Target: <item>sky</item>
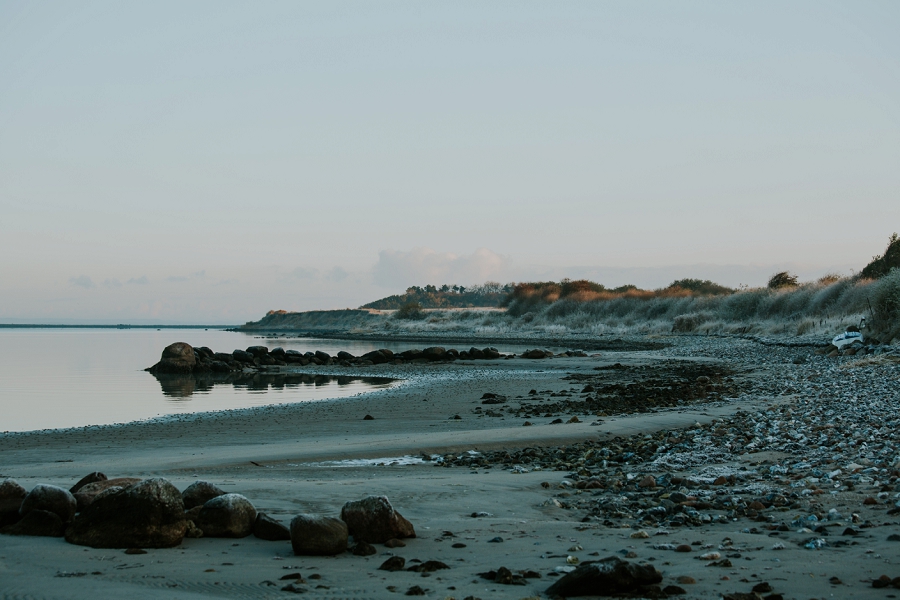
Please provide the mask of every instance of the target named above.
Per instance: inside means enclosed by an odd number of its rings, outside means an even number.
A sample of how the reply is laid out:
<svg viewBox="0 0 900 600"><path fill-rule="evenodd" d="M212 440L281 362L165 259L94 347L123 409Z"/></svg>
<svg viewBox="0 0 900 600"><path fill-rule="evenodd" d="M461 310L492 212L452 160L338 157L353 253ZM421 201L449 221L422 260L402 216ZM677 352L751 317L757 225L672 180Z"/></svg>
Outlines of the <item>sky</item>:
<svg viewBox="0 0 900 600"><path fill-rule="evenodd" d="M900 227L900 7L898 2L257 2L0 2L0 323L244 323L272 309L303 310L353 307L415 285L588 277L609 285L663 286L682 277L709 278L727 285L763 285L773 272L789 268L803 279L860 270Z"/></svg>

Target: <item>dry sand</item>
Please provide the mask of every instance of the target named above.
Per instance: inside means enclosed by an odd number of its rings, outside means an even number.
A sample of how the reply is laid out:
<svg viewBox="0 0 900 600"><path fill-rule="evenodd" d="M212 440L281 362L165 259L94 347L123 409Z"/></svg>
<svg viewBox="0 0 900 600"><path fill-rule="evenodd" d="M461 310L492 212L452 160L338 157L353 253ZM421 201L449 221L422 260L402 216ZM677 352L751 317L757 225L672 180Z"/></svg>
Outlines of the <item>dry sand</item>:
<svg viewBox="0 0 900 600"><path fill-rule="evenodd" d="M379 547L375 556L294 557L289 542L269 542L256 539L186 539L178 548L149 550L142 555L75 546L55 538L0 536L0 594L4 598L187 598L196 597L273 598L290 596L280 578L289 573L302 572L310 598L397 598L417 584L432 598L522 598L540 595L556 579L550 575L572 555L583 561L633 551L636 561L650 561L665 574L664 586L687 574L697 582L683 585L689 598L719 598L723 593L748 592L756 582L767 581L786 598L844 598L895 597L891 590L872 590L869 580L882 574L900 575L896 559L900 544L885 541L883 533L863 536L857 546L813 553L782 539L741 532L750 525L745 521L678 530L645 539L632 539L633 528L582 522L583 513L554 505L565 472L537 471L517 474L503 469L439 468L432 464L339 466L335 461L393 458L412 455L554 445L682 427L765 406L769 398L743 398L680 409L606 418L598 426L587 423L550 425L551 418L531 419L535 426L522 428L522 419L479 417L472 413L485 391L517 397L531 390L572 389L564 376L614 362L643 365L658 359L652 351L536 361L517 359L463 364L369 367L364 374L407 377L398 387L348 399L197 415L134 424L0 436L0 477L13 477L27 489L40 482L68 487L88 472L99 470L111 477L166 477L181 489L201 478L248 497L260 510L286 523L297 513L338 514L344 502L383 493L415 526L419 536L402 548ZM376 568L391 555L444 562L451 568L424 576L416 573L380 571ZM476 575L503 566L514 570L531 569L543 575L524 586L499 586ZM708 567L697 555L718 548L726 537L745 550L732 568ZM687 554L652 549L656 543L693 544L710 547ZM784 550L771 550L778 541L786 543ZM764 368L748 376L766 378ZM492 513L490 517L472 518L475 512ZM838 577L843 584L829 584L829 577Z"/></svg>

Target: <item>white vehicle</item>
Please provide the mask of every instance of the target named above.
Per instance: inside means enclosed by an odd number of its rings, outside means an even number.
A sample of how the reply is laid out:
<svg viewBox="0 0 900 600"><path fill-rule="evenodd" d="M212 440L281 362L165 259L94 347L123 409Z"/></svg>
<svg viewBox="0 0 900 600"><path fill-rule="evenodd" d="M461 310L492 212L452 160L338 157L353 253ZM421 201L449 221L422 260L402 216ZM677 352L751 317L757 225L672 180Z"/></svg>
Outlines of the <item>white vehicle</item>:
<svg viewBox="0 0 900 600"><path fill-rule="evenodd" d="M832 340L833 345L839 348L857 341L862 342L863 338L862 333L857 331L848 331L835 336Z"/></svg>

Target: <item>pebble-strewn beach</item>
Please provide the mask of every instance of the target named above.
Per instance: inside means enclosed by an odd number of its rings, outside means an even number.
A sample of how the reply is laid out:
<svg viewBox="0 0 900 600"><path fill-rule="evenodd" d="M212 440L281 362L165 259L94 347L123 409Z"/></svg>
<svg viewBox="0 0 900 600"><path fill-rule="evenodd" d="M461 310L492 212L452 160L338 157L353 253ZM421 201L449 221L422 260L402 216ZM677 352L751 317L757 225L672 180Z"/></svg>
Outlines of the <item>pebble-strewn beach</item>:
<svg viewBox="0 0 900 600"><path fill-rule="evenodd" d="M99 470L109 477L165 478L180 491L201 480L247 498L257 510L286 526L300 513L339 518L344 503L382 494L415 527L416 537L359 548L332 556L296 556L289 541L266 541L253 535L238 538L186 537L173 548L116 549L79 546L55 537L0 536L0 589L4 598L63 598L126 596L139 598L242 597L382 598L416 595L438 598L545 598L564 590L567 574L610 556L660 575L627 592L638 597L729 598L893 598L900 571L900 450L897 446L900 394L900 356L894 353L830 357L815 353L815 346L784 346L751 339L697 336L653 338L670 345L653 351L587 351L587 355L410 364L304 366L303 372L404 378L397 387L349 399L182 416L136 424L0 435L0 478L12 478L28 491L40 483L69 488L86 474ZM390 559L403 570L378 569Z"/></svg>

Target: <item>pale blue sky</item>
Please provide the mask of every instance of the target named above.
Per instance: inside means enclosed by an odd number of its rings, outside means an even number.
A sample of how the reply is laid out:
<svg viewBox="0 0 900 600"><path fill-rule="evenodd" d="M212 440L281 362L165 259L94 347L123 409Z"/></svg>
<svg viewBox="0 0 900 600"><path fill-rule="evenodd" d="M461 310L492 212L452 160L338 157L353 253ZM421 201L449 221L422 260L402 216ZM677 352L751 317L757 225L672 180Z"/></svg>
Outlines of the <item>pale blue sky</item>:
<svg viewBox="0 0 900 600"><path fill-rule="evenodd" d="M806 277L861 268L900 225L900 5L896 2L446 2L169 2L0 2L0 310L0 322L69 320L242 322L273 308L302 309L352 306L415 285L589 275L611 284L664 285L677 277L712 277L724 283L759 285L775 268L790 267Z"/></svg>

